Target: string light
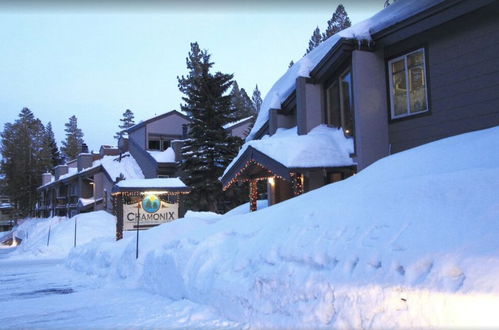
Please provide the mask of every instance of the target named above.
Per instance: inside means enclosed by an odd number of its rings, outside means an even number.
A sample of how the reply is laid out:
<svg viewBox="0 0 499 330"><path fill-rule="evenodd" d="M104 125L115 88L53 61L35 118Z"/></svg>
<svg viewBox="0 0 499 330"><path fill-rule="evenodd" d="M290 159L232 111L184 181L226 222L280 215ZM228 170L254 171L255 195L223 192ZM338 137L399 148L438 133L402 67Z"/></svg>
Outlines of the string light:
<svg viewBox="0 0 499 330"><path fill-rule="evenodd" d="M285 180L290 180L286 178L278 175L274 173L263 165L252 159L247 162L246 162L245 166L238 171L234 176L223 188L224 191L230 188L234 183L239 182L248 182L254 180L260 181L261 180L266 180L272 177ZM256 165L258 166L266 172L269 174L263 176L254 178L255 177L249 178L240 178L240 177L247 168L252 165Z"/></svg>

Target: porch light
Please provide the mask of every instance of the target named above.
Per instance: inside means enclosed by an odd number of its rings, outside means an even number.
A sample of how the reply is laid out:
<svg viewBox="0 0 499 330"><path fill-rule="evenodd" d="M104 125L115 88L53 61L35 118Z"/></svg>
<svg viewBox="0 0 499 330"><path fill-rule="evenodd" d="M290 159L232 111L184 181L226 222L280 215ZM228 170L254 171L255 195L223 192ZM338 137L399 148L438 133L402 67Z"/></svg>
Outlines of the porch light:
<svg viewBox="0 0 499 330"><path fill-rule="evenodd" d="M275 185L275 181L274 177L269 177L268 179L268 183L273 187Z"/></svg>

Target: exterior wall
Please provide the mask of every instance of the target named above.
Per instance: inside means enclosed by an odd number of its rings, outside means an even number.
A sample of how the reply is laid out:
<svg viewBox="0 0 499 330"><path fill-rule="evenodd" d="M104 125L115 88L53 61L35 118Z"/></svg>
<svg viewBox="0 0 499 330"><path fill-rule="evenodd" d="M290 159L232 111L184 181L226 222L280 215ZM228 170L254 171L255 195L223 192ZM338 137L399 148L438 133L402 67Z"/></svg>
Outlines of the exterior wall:
<svg viewBox="0 0 499 330"><path fill-rule="evenodd" d="M232 136L236 136L241 138L244 139L247 135L249 132L251 124L251 121L246 121L248 122L243 123L232 128L230 133Z"/></svg>
<svg viewBox="0 0 499 330"><path fill-rule="evenodd" d="M390 122L389 127L389 137L392 153L404 150L439 139L467 132L491 127L499 125L499 20L495 11L486 8L448 23L422 34L406 40L390 47L385 50L385 58L389 59L405 52L425 46L426 56L430 113L425 116Z"/></svg>
<svg viewBox="0 0 499 330"><path fill-rule="evenodd" d="M129 141L132 142L136 142L134 143L144 149L146 148L147 137L146 136L146 127L144 126L130 133L129 134Z"/></svg>
<svg viewBox="0 0 499 330"><path fill-rule="evenodd" d="M353 108L354 106L355 140L355 148L356 160L359 170L363 169L377 160L389 154L388 129L387 107L386 96L387 94L385 84L386 77L385 72L385 63L382 52L375 53L366 51L354 50L352 54Z"/></svg>
<svg viewBox="0 0 499 330"><path fill-rule="evenodd" d="M280 128L291 128L298 125L297 124L296 115L294 114L287 115L279 114L279 110L275 109L271 109L269 115L269 134L273 135L279 127Z"/></svg>
<svg viewBox="0 0 499 330"><path fill-rule="evenodd" d="M147 178L157 178L157 164L153 157L143 148L135 143L133 140L129 140L129 151L139 165L146 179Z"/></svg>
<svg viewBox="0 0 499 330"><path fill-rule="evenodd" d="M296 120L298 128L298 134L301 135L307 134L310 130L324 122L323 105L322 103L323 99L323 95L322 86L319 84L313 84L308 82L308 78L300 77L296 81L296 103L297 105Z"/></svg>
<svg viewBox="0 0 499 330"><path fill-rule="evenodd" d="M147 134L154 134L175 135L181 137L183 133L183 128L181 127L185 124L189 124L189 121L177 114L173 114L147 124Z"/></svg>
<svg viewBox="0 0 499 330"><path fill-rule="evenodd" d="M325 181L324 174L322 170L318 169L319 170L312 170L306 171L305 175L304 186L304 191L307 192L321 187L325 185Z"/></svg>

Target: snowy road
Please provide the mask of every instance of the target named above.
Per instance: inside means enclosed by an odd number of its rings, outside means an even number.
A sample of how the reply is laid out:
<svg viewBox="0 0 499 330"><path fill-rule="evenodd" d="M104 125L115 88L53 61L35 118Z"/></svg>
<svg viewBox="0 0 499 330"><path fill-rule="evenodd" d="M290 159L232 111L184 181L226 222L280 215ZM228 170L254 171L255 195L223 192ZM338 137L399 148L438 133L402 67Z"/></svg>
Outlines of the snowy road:
<svg viewBox="0 0 499 330"><path fill-rule="evenodd" d="M112 327L116 328L127 327L237 327L237 325L220 319L210 308L184 300L175 302L162 297L110 283L105 284L84 275L73 272L64 267L61 260L34 261L30 260L12 261L7 259L8 250L0 248L0 328L65 328Z"/></svg>

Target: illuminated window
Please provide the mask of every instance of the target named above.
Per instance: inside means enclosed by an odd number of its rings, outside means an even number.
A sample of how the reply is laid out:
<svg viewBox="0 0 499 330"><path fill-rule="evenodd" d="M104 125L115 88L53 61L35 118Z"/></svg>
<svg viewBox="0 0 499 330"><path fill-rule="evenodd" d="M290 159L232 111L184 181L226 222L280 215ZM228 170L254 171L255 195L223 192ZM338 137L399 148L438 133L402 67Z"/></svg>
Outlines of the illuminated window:
<svg viewBox="0 0 499 330"><path fill-rule="evenodd" d="M326 110L327 124L333 126L341 126L346 136L353 136L354 131L352 97L353 99L352 84L352 75L350 69L348 69L336 79L331 84L326 90Z"/></svg>
<svg viewBox="0 0 499 330"><path fill-rule="evenodd" d="M390 93L391 115L392 119L405 117L428 111L427 91L425 63L425 56L424 49L420 49L394 59L388 61Z"/></svg>

